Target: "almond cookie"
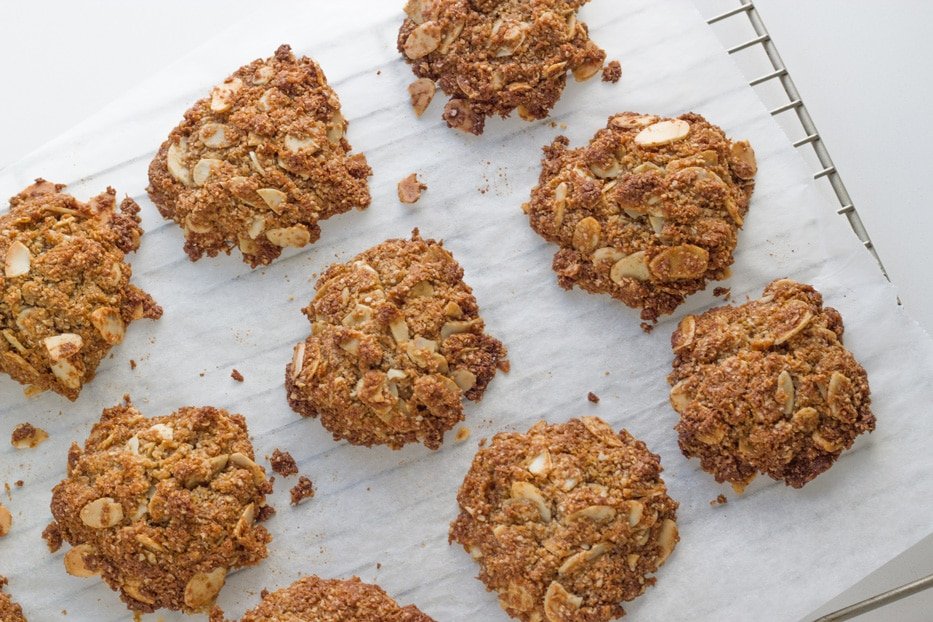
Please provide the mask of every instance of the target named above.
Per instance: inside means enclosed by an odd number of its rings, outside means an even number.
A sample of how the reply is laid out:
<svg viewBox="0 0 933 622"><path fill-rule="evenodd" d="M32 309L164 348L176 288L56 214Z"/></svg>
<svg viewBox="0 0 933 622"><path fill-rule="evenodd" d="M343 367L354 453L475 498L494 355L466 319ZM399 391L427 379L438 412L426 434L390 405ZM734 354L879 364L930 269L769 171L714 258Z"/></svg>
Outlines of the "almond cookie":
<svg viewBox="0 0 933 622"><path fill-rule="evenodd" d="M337 438L359 445L385 444L397 450L406 443L421 442L434 450L442 444L444 433L464 418L461 398L479 401L499 365L504 363L506 348L486 333L472 289L463 282L463 270L441 243L421 238L416 228L411 240L392 239L361 253L345 264L334 264L318 279L316 295L304 312L312 323L311 336L296 346L292 362L286 367L286 385L290 406L302 416L320 416L323 425Z"/></svg>
<svg viewBox="0 0 933 622"><path fill-rule="evenodd" d="M165 417L145 418L127 399L125 404L104 410L101 420L93 428L83 450L73 443L68 456L68 476L53 489L51 510L63 538L73 546L64 556L65 571L81 578L99 574L134 612L151 612L160 608L192 612L209 610L224 583L228 571L257 564L266 557L270 534L255 522L271 488L262 467L256 464L244 417L211 407L185 407Z"/></svg>
<svg viewBox="0 0 933 622"><path fill-rule="evenodd" d="M7 594L2 591L7 582L5 577L0 576L0 621L7 622L26 622L22 609L19 605L12 601Z"/></svg>
<svg viewBox="0 0 933 622"><path fill-rule="evenodd" d="M300 579L288 587L263 595L262 602L243 616L239 622L265 622L271 620L279 620L293 622L434 622L431 618L412 605L402 607L378 586L361 582L357 577L347 580L327 580L312 576ZM211 622L224 622L222 611L215 609L211 616Z"/></svg>
<svg viewBox="0 0 933 622"><path fill-rule="evenodd" d="M525 622L607 621L625 614L620 603L634 599L655 583L654 573L666 561L679 539L675 518L678 504L667 495L658 456L624 430L617 434L598 417L585 417L554 426L542 421L525 433L499 433L489 446L479 450L457 496L461 512L451 526L450 541L457 541L481 566L480 578L489 590L498 592L500 605L511 616Z"/></svg>
<svg viewBox="0 0 933 622"><path fill-rule="evenodd" d="M593 293L606 293L632 307L641 309L641 319L654 321L661 315L673 312L685 297L704 288L708 280L724 279L732 262L737 235L747 211L757 169L753 152L747 141L731 142L721 130L694 113L672 119L626 112L611 117L606 128L599 131L585 148L569 149L566 137L558 137L545 151L539 184L532 192L531 201L524 206L534 230L547 240L561 245L552 262L561 286L569 290L575 285Z"/></svg>
<svg viewBox="0 0 933 622"><path fill-rule="evenodd" d="M92 380L100 361L123 339L126 328L133 320L161 318L162 310L149 295L129 283L133 271L125 259L126 254L138 250L142 234L138 205L127 197L117 207L115 190L110 189L85 203L61 192L64 186L39 179L10 200L10 211L0 216L0 256L5 260L0 282L0 370L25 386L28 396L48 389L75 401L84 385Z"/></svg>
<svg viewBox="0 0 933 622"><path fill-rule="evenodd" d="M497 115L507 117L515 109L525 121L545 118L561 96L570 70L577 81L587 80L601 70L606 53L589 39L587 25L577 20L577 11L589 0L409 0L404 8L407 15L399 33L398 48L419 79L409 88L416 110L423 111L433 94L435 80L450 98L443 116L450 127L475 134L482 134L487 116Z"/></svg>
<svg viewBox="0 0 933 622"><path fill-rule="evenodd" d="M169 134L149 168L149 194L163 216L180 224L186 237L185 250L192 261L238 248L251 267L272 263L286 247L302 247L319 239L319 221L355 208L364 209L370 202L367 178L372 174L363 154L350 155L351 147L345 136L348 123L341 114L339 98L328 84L321 68L308 57L295 58L288 45L282 45L270 59L257 60L237 70L185 113L184 121Z"/></svg>
<svg viewBox="0 0 933 622"><path fill-rule="evenodd" d="M669 379L671 405L681 416L676 428L684 456L700 458L701 466L719 482L730 482L739 493L760 472L797 489L831 467L842 451L851 447L857 435L874 430L875 420L870 408L870 393L866 372L842 343L843 321L836 309L822 306L822 296L812 287L783 278L767 285L761 298L737 307L725 306L683 319L670 339L676 357Z"/></svg>

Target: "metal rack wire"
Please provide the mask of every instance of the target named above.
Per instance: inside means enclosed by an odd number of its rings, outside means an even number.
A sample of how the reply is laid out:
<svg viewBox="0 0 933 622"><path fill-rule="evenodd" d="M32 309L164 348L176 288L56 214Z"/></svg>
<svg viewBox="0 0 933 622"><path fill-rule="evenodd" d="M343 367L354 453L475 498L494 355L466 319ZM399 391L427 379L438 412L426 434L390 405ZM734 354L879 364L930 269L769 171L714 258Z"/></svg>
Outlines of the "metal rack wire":
<svg viewBox="0 0 933 622"><path fill-rule="evenodd" d="M755 87L779 82L788 101L769 110L773 117L793 110L805 136L793 142L795 148L810 146L821 168L814 175L815 180L827 180L839 202L838 214L845 216L856 235L865 247L875 258L884 276L889 277L825 144L797 88L752 0L739 0L739 5L707 19L707 24L712 25L744 16L754 31L754 37L726 48L730 56L746 50L760 49L767 57L771 70L750 80L749 85ZM818 618L812 622L838 622L851 619L919 592L933 587L933 575L929 575L871 597Z"/></svg>

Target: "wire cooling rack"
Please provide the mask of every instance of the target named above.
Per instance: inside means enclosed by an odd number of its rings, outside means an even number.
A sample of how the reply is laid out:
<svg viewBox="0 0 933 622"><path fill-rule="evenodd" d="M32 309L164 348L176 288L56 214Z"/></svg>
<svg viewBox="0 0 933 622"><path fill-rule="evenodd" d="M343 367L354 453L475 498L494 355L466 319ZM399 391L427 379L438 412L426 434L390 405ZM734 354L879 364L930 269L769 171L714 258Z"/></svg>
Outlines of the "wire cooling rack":
<svg viewBox="0 0 933 622"><path fill-rule="evenodd" d="M872 253L886 279L888 275L828 150L797 88L752 0L739 0L739 5L705 19L710 26L721 24L725 26L716 32L727 46L727 52L736 59L743 70L756 76L748 81L765 102L772 100L776 102L770 112L788 134L796 148L804 149L808 146L812 149L808 158L818 170L814 174L814 179L828 184L839 203L838 214L846 217L853 231L868 251ZM821 617L812 622L838 622L851 619L919 592L933 587L933 574L881 593ZM744 52L758 55L752 59L740 59ZM740 41L731 45L725 41ZM801 130L803 135L795 139ZM794 112L795 117L786 113Z"/></svg>

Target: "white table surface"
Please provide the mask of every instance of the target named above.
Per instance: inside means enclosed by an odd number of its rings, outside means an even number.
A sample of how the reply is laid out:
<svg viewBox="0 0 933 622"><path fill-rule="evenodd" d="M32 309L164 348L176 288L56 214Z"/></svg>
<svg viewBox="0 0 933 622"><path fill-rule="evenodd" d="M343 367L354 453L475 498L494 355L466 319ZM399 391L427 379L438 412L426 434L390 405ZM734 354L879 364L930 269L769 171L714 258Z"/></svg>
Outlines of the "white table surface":
<svg viewBox="0 0 933 622"><path fill-rule="evenodd" d="M931 333L933 329L933 292L926 267L933 265L933 245L927 243L933 228L933 210L928 209L933 183L933 126L925 113L933 94L929 71L933 45L925 30L933 20L933 4L924 0L901 0L895 4L824 0L757 0L757 5L797 84L908 311ZM0 3L0 54L4 87L0 103L0 169L12 163L91 114L157 70L184 55L258 5L244 0L162 0L157 3L128 3L121 0L94 0L83 3L48 0ZM824 613L933 571L933 541L931 537L843 593L819 612ZM932 590L858 620L916 622L931 619ZM718 0L709 5L728 8L736 3Z"/></svg>

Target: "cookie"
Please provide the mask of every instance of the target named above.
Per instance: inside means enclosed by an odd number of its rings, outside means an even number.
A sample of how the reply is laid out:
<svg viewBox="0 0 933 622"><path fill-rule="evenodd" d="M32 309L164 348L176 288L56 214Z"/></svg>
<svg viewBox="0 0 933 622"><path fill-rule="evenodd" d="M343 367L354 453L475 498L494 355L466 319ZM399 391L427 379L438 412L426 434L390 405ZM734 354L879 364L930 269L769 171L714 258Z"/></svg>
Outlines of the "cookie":
<svg viewBox="0 0 933 622"><path fill-rule="evenodd" d="M675 310L687 296L704 288L707 281L725 278L733 261L733 251L749 205L757 169L753 152L747 141L731 142L721 130L694 113L671 119L626 112L611 117L606 128L599 131L585 148L570 149L566 137L558 137L545 151L539 183L524 208L529 215L532 228L549 241L561 246L552 263L560 285L567 289L577 286L592 293L605 293L640 311L642 319L652 321Z"/></svg>
<svg viewBox="0 0 933 622"><path fill-rule="evenodd" d="M506 349L500 342L484 332L484 324L471 289L463 280L463 269L440 243L422 239L415 229L411 240L392 239L361 253L345 264L334 264L318 279L316 295L304 312L312 323L311 335L296 347L286 370L286 387L290 406L301 415L321 418L322 424L337 438L359 445L384 444L396 449L407 443L420 442L435 450L442 444L444 433L464 418L461 398L479 401L498 366L504 363Z"/></svg>
<svg viewBox="0 0 933 622"><path fill-rule="evenodd" d="M272 488L262 468L253 461L253 451L244 417L211 407L185 407L167 416L146 419L128 400L122 405L107 409L92 430L83 449L73 443L68 456L68 477L53 489L51 511L63 538L73 546L63 557L67 573L84 578L99 574L133 611L148 612L161 608L191 612L208 610L222 587L229 570L257 564L266 556L270 534L255 520Z"/></svg>
<svg viewBox="0 0 933 622"><path fill-rule="evenodd" d="M300 579L290 586L271 593L264 593L261 603L243 616L239 622L265 622L271 620L287 620L291 622L434 622L431 618L412 605L402 607L378 586L361 582L357 576L349 580L327 580L313 576ZM211 616L211 622L224 622L222 612L216 609Z"/></svg>
<svg viewBox="0 0 933 622"><path fill-rule="evenodd" d="M677 505L667 494L658 456L624 430L617 434L598 417L585 417L554 425L541 421L525 433L497 433L490 445L479 450L457 496L461 512L450 528L450 540L460 543L481 566L480 578L489 590L498 592L500 605L511 616L524 622L606 621L624 615L621 603L636 598L655 582L654 573L666 561L679 539L675 518Z"/></svg>
<svg viewBox="0 0 933 622"><path fill-rule="evenodd" d="M4 577L0 576L0 619L4 622L27 622L21 607L17 604L2 590L8 580Z"/></svg>
<svg viewBox="0 0 933 622"><path fill-rule="evenodd" d="M0 216L0 257L5 258L0 282L0 370L25 386L27 396L50 390L75 401L84 385L92 380L100 362L123 338L128 325L139 318L161 318L162 310L150 296L130 283L132 269L125 259L126 254L138 250L142 234L138 205L127 197L117 206L116 193L112 188L84 203L60 191L65 187L39 179L10 200L10 211Z"/></svg>
<svg viewBox="0 0 933 622"><path fill-rule="evenodd" d="M866 372L842 343L843 321L836 309L822 306L822 296L813 287L783 278L767 285L761 298L736 307L726 306L683 319L670 339L676 357L669 379L671 404L681 417L676 427L684 456L699 458L702 468L721 482L730 482L739 492L760 472L798 489L830 467L844 450L851 447L857 436L875 427Z"/></svg>
<svg viewBox="0 0 933 622"><path fill-rule="evenodd" d="M399 32L398 49L418 77L417 93L412 92L413 106L422 112L435 91L424 86L424 81L437 82L450 99L442 116L450 127L474 134L483 134L486 117L497 115L507 118L515 109L525 121L545 118L561 96L570 70L577 81L587 80L601 70L606 53L589 39L587 25L577 19L577 11L589 0L409 0L405 6L406 18Z"/></svg>
<svg viewBox="0 0 933 622"><path fill-rule="evenodd" d="M181 225L185 235L185 250L192 261L238 248L251 267L272 263L286 247L302 247L319 239L319 222L336 214L367 207L370 201L367 179L372 173L363 154L350 155L351 147L345 136L348 124L342 115L339 99L327 82L322 69L309 57L296 58L288 45L282 45L270 59L257 60L237 70L185 113L185 118L161 146L149 168L149 194L163 216Z"/></svg>

